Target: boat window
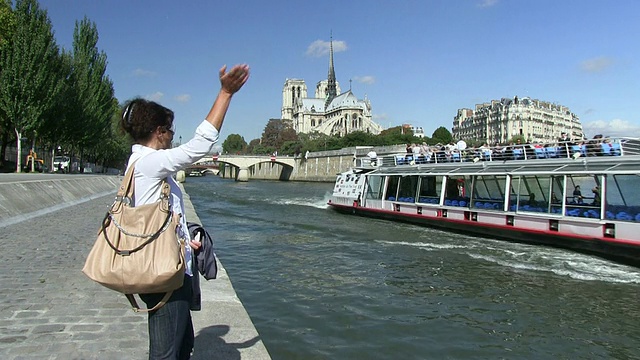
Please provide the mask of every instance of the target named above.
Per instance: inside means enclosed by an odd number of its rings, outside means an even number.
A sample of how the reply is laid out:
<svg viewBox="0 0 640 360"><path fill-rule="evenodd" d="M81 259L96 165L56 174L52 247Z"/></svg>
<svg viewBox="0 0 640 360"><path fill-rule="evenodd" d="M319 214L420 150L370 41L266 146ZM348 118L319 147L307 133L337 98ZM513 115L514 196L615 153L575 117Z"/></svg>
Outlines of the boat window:
<svg viewBox="0 0 640 360"><path fill-rule="evenodd" d="M597 218L601 218L600 209L601 203L600 188L601 180L599 175L588 175L566 175L566 204L565 215L569 216Z"/></svg>
<svg viewBox="0 0 640 360"><path fill-rule="evenodd" d="M412 203L415 202L415 196L417 191L418 177L417 175L413 175L409 176L401 176L400 181L397 201L410 202Z"/></svg>
<svg viewBox="0 0 640 360"><path fill-rule="evenodd" d="M471 176L455 175L457 176L448 176L446 181L445 198L445 205L450 206L456 206L467 207L469 203L469 191L471 183Z"/></svg>
<svg viewBox="0 0 640 360"><path fill-rule="evenodd" d="M595 199L594 190L598 191L599 189L600 182L597 176L593 175L567 175L567 186L566 201L567 205L577 205L581 206L592 205L599 205L599 199Z"/></svg>
<svg viewBox="0 0 640 360"><path fill-rule="evenodd" d="M545 213L549 211L549 194L551 186L551 176L513 176L510 194L510 205L509 209L512 211L519 211Z"/></svg>
<svg viewBox="0 0 640 360"><path fill-rule="evenodd" d="M506 176L502 175L498 176L492 175L487 175L485 176L476 176L474 180L474 184L471 203L471 208L483 209L502 210L504 205L504 189L506 185Z"/></svg>
<svg viewBox="0 0 640 360"><path fill-rule="evenodd" d="M384 188L384 181L385 177L381 176L371 176L367 178L367 184L366 199L378 200L382 199L382 196Z"/></svg>
<svg viewBox="0 0 640 360"><path fill-rule="evenodd" d="M640 206L636 205L640 203L640 196L637 190L640 185L640 176L635 174L630 174L626 175L615 175L607 181L606 192L606 210L605 215L607 219L611 219L633 221L640 221Z"/></svg>
<svg viewBox="0 0 640 360"><path fill-rule="evenodd" d="M435 204L439 204L440 200L440 196L442 187L442 176L420 176L420 187L418 195L419 197L418 202L422 203Z"/></svg>
<svg viewBox="0 0 640 360"><path fill-rule="evenodd" d="M560 214L562 213L562 204L564 184L564 176L551 176L551 182L550 211L551 213Z"/></svg>
<svg viewBox="0 0 640 360"><path fill-rule="evenodd" d="M397 197L398 186L399 182L400 176L390 176L388 179L385 195L387 200L394 201L396 201Z"/></svg>

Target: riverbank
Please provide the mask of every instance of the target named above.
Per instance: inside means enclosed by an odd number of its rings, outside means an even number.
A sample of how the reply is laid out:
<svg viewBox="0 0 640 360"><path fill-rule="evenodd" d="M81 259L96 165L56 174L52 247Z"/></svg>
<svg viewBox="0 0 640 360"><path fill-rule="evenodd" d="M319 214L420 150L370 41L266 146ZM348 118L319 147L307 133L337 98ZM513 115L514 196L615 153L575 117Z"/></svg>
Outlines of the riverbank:
<svg viewBox="0 0 640 360"><path fill-rule="evenodd" d="M115 176L89 176L71 175L66 179L44 174L34 174L28 178L18 174L2 174L0 178L0 207L7 210L0 214L0 240L4 246L0 257L0 334L0 359L141 359L147 357L148 339L146 315L133 312L124 296L92 282L80 272L94 239L98 226L122 178ZM224 267L219 263L218 279L208 281L201 279L202 295L202 311L192 313L196 340L192 359L271 359L249 316L237 296ZM200 222L187 194L185 198L186 215L190 221Z"/></svg>

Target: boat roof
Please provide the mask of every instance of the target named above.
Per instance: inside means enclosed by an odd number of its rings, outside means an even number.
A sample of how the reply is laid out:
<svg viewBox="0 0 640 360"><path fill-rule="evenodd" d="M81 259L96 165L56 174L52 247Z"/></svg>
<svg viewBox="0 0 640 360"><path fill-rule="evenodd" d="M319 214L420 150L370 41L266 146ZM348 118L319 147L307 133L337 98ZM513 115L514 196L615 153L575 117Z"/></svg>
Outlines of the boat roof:
<svg viewBox="0 0 640 360"><path fill-rule="evenodd" d="M572 153L572 147L576 144L567 144L557 143L544 145L558 151L564 151L565 155L561 157L547 158L527 157L525 153L524 159L500 158L490 157L483 161L477 154L482 149L451 149L451 151L460 153L464 156L458 156L456 162L437 160L440 158L432 154L432 162L427 162L425 157L412 158L414 154L401 153L385 155L377 159L378 166L371 166L371 161L367 162L361 161L362 166L356 169L362 172L372 172L378 174L458 174L462 175L471 174L503 175L508 174L580 174L605 173L640 174L640 139L630 138L607 139L603 143L611 144L619 150L616 155L596 156L590 156L586 151L580 154ZM536 150L529 144L516 145L528 153ZM598 138L596 143L580 142L597 149L603 141Z"/></svg>
<svg viewBox="0 0 640 360"><path fill-rule="evenodd" d="M540 160L518 160L444 163L385 166L373 170L373 173L394 175L398 174L402 175L419 173L420 174L447 174L451 175L458 174L484 174L488 175L505 174L543 174L556 173L560 174L573 173L606 173L610 172L640 174L640 156L635 155L615 158L591 158Z"/></svg>

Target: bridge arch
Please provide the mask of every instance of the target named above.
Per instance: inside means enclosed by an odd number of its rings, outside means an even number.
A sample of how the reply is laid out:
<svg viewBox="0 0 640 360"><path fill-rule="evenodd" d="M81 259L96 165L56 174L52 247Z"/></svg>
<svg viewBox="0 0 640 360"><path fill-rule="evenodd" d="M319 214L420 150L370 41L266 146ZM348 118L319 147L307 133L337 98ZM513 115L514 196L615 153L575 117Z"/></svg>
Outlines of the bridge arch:
<svg viewBox="0 0 640 360"><path fill-rule="evenodd" d="M249 173L248 169L253 166L263 163L276 163L288 168L294 169L296 159L287 157L265 156L232 155L214 155L214 156L201 159L198 163L214 161L220 164L228 164L237 168L236 181L248 181L249 177Z"/></svg>

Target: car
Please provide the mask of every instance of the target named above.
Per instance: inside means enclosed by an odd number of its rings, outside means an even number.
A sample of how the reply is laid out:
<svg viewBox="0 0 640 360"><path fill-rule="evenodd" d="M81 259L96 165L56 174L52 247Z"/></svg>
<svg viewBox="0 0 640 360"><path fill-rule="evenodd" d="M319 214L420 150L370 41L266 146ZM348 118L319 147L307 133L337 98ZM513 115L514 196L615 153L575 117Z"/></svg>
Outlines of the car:
<svg viewBox="0 0 640 360"><path fill-rule="evenodd" d="M54 158L53 167L54 171L58 172L67 173L69 172L70 168L70 158L67 156L55 156Z"/></svg>

